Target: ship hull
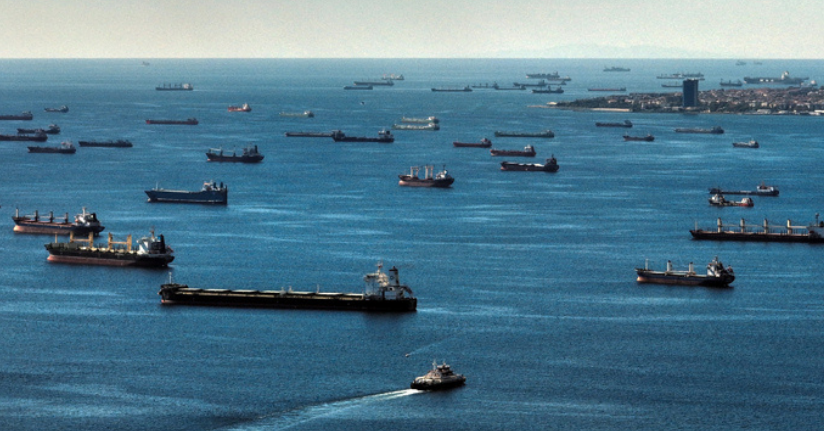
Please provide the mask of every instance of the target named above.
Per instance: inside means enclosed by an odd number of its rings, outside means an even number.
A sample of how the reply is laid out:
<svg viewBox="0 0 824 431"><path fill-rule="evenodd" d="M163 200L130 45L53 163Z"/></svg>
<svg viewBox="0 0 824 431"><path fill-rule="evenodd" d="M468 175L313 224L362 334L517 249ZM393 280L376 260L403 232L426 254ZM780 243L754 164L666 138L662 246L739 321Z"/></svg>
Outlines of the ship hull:
<svg viewBox="0 0 824 431"><path fill-rule="evenodd" d="M398 182L400 186L415 187L442 188L448 188L453 184L454 180L452 177L447 179L402 179Z"/></svg>
<svg viewBox="0 0 824 431"><path fill-rule="evenodd" d="M499 156L522 157L535 157L537 152L531 151L533 152L518 151L500 150L496 150L492 149L490 152L491 156Z"/></svg>
<svg viewBox="0 0 824 431"><path fill-rule="evenodd" d="M49 138L45 133L41 135L33 135L35 136L27 135L0 135L0 141L15 141L38 142L44 142Z"/></svg>
<svg viewBox="0 0 824 431"><path fill-rule="evenodd" d="M49 147L43 147L29 146L27 150L31 153L40 153L63 154L76 154L76 148L71 148Z"/></svg>
<svg viewBox="0 0 824 431"><path fill-rule="evenodd" d="M116 141L112 142L106 141L102 142L88 141L79 141L78 145L82 147L101 147L124 148L128 148L133 146L132 142L126 141Z"/></svg>
<svg viewBox="0 0 824 431"><path fill-rule="evenodd" d="M771 242L800 243L824 243L824 237L808 234L771 233L757 232L736 232L724 231L720 232L714 231L699 230L689 230L694 240L701 240L738 241Z"/></svg>
<svg viewBox="0 0 824 431"><path fill-rule="evenodd" d="M164 268L175 259L173 255L140 255L134 252L121 252L104 249L98 249L92 250L80 248L73 248L56 246L53 244L47 244L46 247L50 254L47 260L51 262L88 265L93 265L127 267L128 266L152 268Z"/></svg>
<svg viewBox="0 0 824 431"><path fill-rule="evenodd" d="M211 153L206 153L208 161L221 162L227 162L250 163L258 163L262 161L264 157L263 155L243 156L222 155Z"/></svg>
<svg viewBox="0 0 824 431"><path fill-rule="evenodd" d="M148 197L148 202L157 203L185 203L208 204L217 204L226 205L228 198L228 191L175 191L153 190L145 190Z"/></svg>
<svg viewBox="0 0 824 431"><path fill-rule="evenodd" d="M766 196L770 196L774 197L779 195L779 190L773 189L768 191L748 190L723 190L716 188L709 189L709 193L713 194L730 195L745 195Z"/></svg>
<svg viewBox="0 0 824 431"><path fill-rule="evenodd" d="M434 391L439 390L445 390L463 386L465 385L465 378L457 378L435 383L413 381L410 386L411 389L422 390Z"/></svg>
<svg viewBox="0 0 824 431"><path fill-rule="evenodd" d="M22 233L39 234L67 235L72 234L80 236L92 233L96 235L105 229L103 226L79 226L68 223L40 222L21 220L15 220L16 225L13 229L14 232Z"/></svg>
<svg viewBox="0 0 824 431"><path fill-rule="evenodd" d="M545 132L532 133L526 132L513 132L499 131L495 131L494 134L497 137L518 137L541 138L551 138L555 137L554 132L549 131Z"/></svg>
<svg viewBox="0 0 824 431"><path fill-rule="evenodd" d="M637 269L637 282L642 283L665 284L674 285L697 286L720 287L729 287L729 284L733 282L735 277L730 275L719 277L704 276L695 274L689 275L682 273L667 273L642 269Z"/></svg>
<svg viewBox="0 0 824 431"><path fill-rule="evenodd" d="M199 123L196 119L184 120L154 120L148 119L145 124L154 125L198 125Z"/></svg>
<svg viewBox="0 0 824 431"><path fill-rule="evenodd" d="M289 309L306 309L358 311L395 312L416 312L417 298L408 298L392 300L375 299L369 298L362 294L273 291L241 290L193 289L185 285L171 284L164 284L158 293L161 297L161 303L165 305L183 305Z"/></svg>
<svg viewBox="0 0 824 431"><path fill-rule="evenodd" d="M454 147L461 147L482 148L490 148L492 144L491 142L468 143L462 142L454 141L453 144Z"/></svg>
<svg viewBox="0 0 824 431"><path fill-rule="evenodd" d="M558 165L525 164L511 163L506 162L502 162L501 167L501 171L529 171L556 172L560 169Z"/></svg>

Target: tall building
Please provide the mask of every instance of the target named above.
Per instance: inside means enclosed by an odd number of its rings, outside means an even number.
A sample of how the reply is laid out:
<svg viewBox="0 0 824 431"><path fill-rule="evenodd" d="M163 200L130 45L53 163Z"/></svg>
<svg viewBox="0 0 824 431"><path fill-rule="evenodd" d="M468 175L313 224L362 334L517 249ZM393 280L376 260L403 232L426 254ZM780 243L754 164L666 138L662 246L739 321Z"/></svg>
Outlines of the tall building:
<svg viewBox="0 0 824 431"><path fill-rule="evenodd" d="M697 107L699 104L699 98L698 100L699 90L698 85L699 81L696 79L687 79L683 81L683 108L693 107Z"/></svg>

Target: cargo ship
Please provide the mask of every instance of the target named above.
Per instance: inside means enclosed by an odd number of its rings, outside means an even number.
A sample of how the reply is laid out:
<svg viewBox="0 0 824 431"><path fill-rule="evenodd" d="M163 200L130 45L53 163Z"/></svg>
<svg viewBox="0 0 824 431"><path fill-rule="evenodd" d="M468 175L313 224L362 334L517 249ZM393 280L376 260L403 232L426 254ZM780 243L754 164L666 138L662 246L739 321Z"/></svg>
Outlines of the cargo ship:
<svg viewBox="0 0 824 431"><path fill-rule="evenodd" d="M591 92L624 92L626 91L626 87L594 87L586 89Z"/></svg>
<svg viewBox="0 0 824 431"><path fill-rule="evenodd" d="M535 157L536 153L534 146L528 145L522 150L508 150L490 149L491 156L504 156L527 157Z"/></svg>
<svg viewBox="0 0 824 431"><path fill-rule="evenodd" d="M755 140L749 140L751 141L734 142L732 143L733 147L740 148L759 148L760 144Z"/></svg>
<svg viewBox="0 0 824 431"><path fill-rule="evenodd" d="M790 77L789 71L784 71L780 77L743 77L744 81L748 84L772 84L795 85L800 85L805 81L809 79L809 77L800 78L796 78Z"/></svg>
<svg viewBox="0 0 824 431"><path fill-rule="evenodd" d="M552 157L546 160L545 164L529 164L510 162L507 161L501 162L501 166L500 170L505 171L531 171L554 172L560 170L556 160L553 155Z"/></svg>
<svg viewBox="0 0 824 431"><path fill-rule="evenodd" d="M404 130L427 131L436 131L440 130L439 124L433 123L426 124L393 124L392 129L399 130Z"/></svg>
<svg viewBox="0 0 824 431"><path fill-rule="evenodd" d="M113 235L109 234L107 243L94 244L94 234L90 233L87 239L74 238L74 234L70 234L69 242L56 242L45 244L45 248L49 253L48 261L63 263L116 266L131 266L157 268L167 267L174 259L173 250L165 244L165 240L163 234L156 238L152 230L150 236L141 238L137 243L137 249L133 247L132 236L128 235L127 240L120 242L113 241Z"/></svg>
<svg viewBox="0 0 824 431"><path fill-rule="evenodd" d="M616 67L612 66L614 67L605 67L602 72L629 72L632 70L629 68L620 67Z"/></svg>
<svg viewBox="0 0 824 431"><path fill-rule="evenodd" d="M165 120L163 119L159 120L147 119L145 124L156 125L198 125L199 123L197 119L193 118L189 118L185 120Z"/></svg>
<svg viewBox="0 0 824 431"><path fill-rule="evenodd" d="M241 106L230 106L227 108L228 112L251 112L251 107L246 103L245 103Z"/></svg>
<svg viewBox="0 0 824 431"><path fill-rule="evenodd" d="M382 130L378 132L378 136L374 137L362 137L348 136L343 132L339 130L336 130L332 132L331 138L336 142L366 142L389 143L394 142L394 137L389 130Z"/></svg>
<svg viewBox="0 0 824 431"><path fill-rule="evenodd" d="M373 86L369 85L348 85L343 87L344 90L373 90Z"/></svg>
<svg viewBox="0 0 824 431"><path fill-rule="evenodd" d="M378 271L364 275L365 288L362 293L321 292L319 288L314 291L295 291L291 288L276 290L240 290L191 288L187 285L170 282L162 285L158 293L163 305L191 305L268 308L337 310L389 312L415 312L417 305L417 300L409 287L400 283L397 268L393 267L386 274L382 270L382 264L378 263Z"/></svg>
<svg viewBox="0 0 824 431"><path fill-rule="evenodd" d="M156 89L158 91L191 91L195 88L190 83L174 84L165 84L165 83L160 86L157 86Z"/></svg>
<svg viewBox="0 0 824 431"><path fill-rule="evenodd" d="M65 113L69 111L69 108L65 105L61 105L60 107L56 108L49 108L51 107L44 108L45 113L46 112L53 113Z"/></svg>
<svg viewBox="0 0 824 431"><path fill-rule="evenodd" d="M124 148L129 148L133 146L131 142L127 140L118 140L114 141L108 140L110 141L79 141L78 143L80 147L101 147Z"/></svg>
<svg viewBox="0 0 824 431"><path fill-rule="evenodd" d="M742 80L738 80L734 81L730 80L727 81L721 80L719 84L720 86L725 87L739 87L743 86Z"/></svg>
<svg viewBox="0 0 824 431"><path fill-rule="evenodd" d="M394 84L393 80L381 80L373 81L375 80L371 81L354 81L353 84L357 86L394 86Z"/></svg>
<svg viewBox="0 0 824 431"><path fill-rule="evenodd" d="M453 141L453 147L465 147L486 148L490 148L492 144L490 140L486 138L482 138L479 142L467 142Z"/></svg>
<svg viewBox="0 0 824 431"><path fill-rule="evenodd" d="M281 112L280 111L279 116L284 117L293 117L312 118L314 117L314 113L310 110L305 110L307 111L299 112Z"/></svg>
<svg viewBox="0 0 824 431"><path fill-rule="evenodd" d="M76 147L70 142L66 141L57 146L52 147L42 146L27 146L29 153L45 153L68 154L76 154Z"/></svg>
<svg viewBox="0 0 824 431"><path fill-rule="evenodd" d="M221 182L218 186L214 181L204 182L201 190L197 191L175 190L156 187L150 190L144 190L148 197L148 202L153 203L184 203L215 204L226 205L228 198L228 187Z"/></svg>
<svg viewBox="0 0 824 431"><path fill-rule="evenodd" d="M217 149L213 148L208 150L206 154L208 161L221 162L257 163L262 161L264 157L258 150L258 145L243 148L241 154L237 154L234 150L230 153L226 152L219 148Z"/></svg>
<svg viewBox="0 0 824 431"><path fill-rule="evenodd" d="M54 124L50 124L46 129L40 128L33 129L27 128L17 128L18 134L37 134L41 133L50 134L59 134L61 131L60 127Z"/></svg>
<svg viewBox="0 0 824 431"><path fill-rule="evenodd" d="M554 138L554 132L550 130L545 130L538 132L528 132L506 131L495 131L494 134L497 137L518 137L541 138Z"/></svg>
<svg viewBox="0 0 824 431"><path fill-rule="evenodd" d="M38 133L33 135L27 134L18 134L14 135L4 134L0 134L0 141L15 141L38 142L44 142L48 139L48 135L44 133Z"/></svg>
<svg viewBox="0 0 824 431"><path fill-rule="evenodd" d="M431 90L433 92L471 92L473 91L471 87L470 86L467 86L463 87L432 87ZM497 89L497 85L495 88Z"/></svg>
<svg viewBox="0 0 824 431"><path fill-rule="evenodd" d="M630 120L626 120L622 122L596 122L596 127L615 127L632 128L633 126L632 122Z"/></svg>
<svg viewBox="0 0 824 431"><path fill-rule="evenodd" d="M33 114L29 111L25 111L19 114L8 114L0 115L0 120L16 120L29 121L33 119Z"/></svg>
<svg viewBox="0 0 824 431"><path fill-rule="evenodd" d="M791 220L787 220L786 225L770 225L767 219L760 225L747 225L743 217L738 224L725 225L719 217L715 228L701 229L697 227L689 232L695 240L704 240L750 241L771 242L823 243L824 243L824 222L819 222L817 213L815 224L804 226L793 226Z"/></svg>
<svg viewBox="0 0 824 431"><path fill-rule="evenodd" d="M411 389L424 390L439 390L448 389L464 385L466 381L466 377L461 374L456 374L445 362L440 365L433 361L432 368L426 375L415 378L410 385Z"/></svg>
<svg viewBox="0 0 824 431"><path fill-rule="evenodd" d="M65 213L65 218L62 220L55 220L53 212L50 212L48 218L41 218L37 210L33 215L25 215L21 216L17 208L15 214L12 218L15 224L13 231L20 233L66 235L70 234L83 235L91 233L97 235L106 228L101 224L95 213L89 213L84 206L80 214L75 215L73 222L70 222L68 213Z"/></svg>
<svg viewBox="0 0 824 431"><path fill-rule="evenodd" d="M425 118L407 117L401 117L401 123L426 124L432 123L437 124L439 123L439 119L434 116L430 116Z"/></svg>
<svg viewBox="0 0 824 431"><path fill-rule="evenodd" d="M707 275L702 275L695 272L693 263L691 261L687 271L677 271L673 270L671 261L667 261L667 266L665 271L655 271L649 268L649 264L647 260L644 268L636 268L637 278L637 282L642 283L649 283L679 285L719 287L728 287L735 279L734 271L730 265L726 267L720 262L717 256L707 265Z"/></svg>
<svg viewBox="0 0 824 431"><path fill-rule="evenodd" d="M749 207L753 207L754 204L751 198L747 197L742 198L740 201L731 201L726 199L723 195L719 194L715 194L709 198L709 204L713 206L726 207L726 206Z"/></svg>
<svg viewBox="0 0 824 431"><path fill-rule="evenodd" d="M447 170L444 169L436 174L434 172L434 167L431 165L424 166L425 173L424 178L420 178L419 175L420 167L416 166L410 167L410 174L403 174L399 175L399 186L419 187L442 188L448 188L453 184L454 178L448 174Z"/></svg>
<svg viewBox="0 0 824 431"><path fill-rule="evenodd" d="M719 126L714 127L709 129L703 128L678 128L674 129L675 132L682 133L687 133L710 134L724 134L724 129Z"/></svg>
<svg viewBox="0 0 824 431"><path fill-rule="evenodd" d="M755 190L724 190L720 188L716 187L709 189L709 193L716 194L747 195L770 196L779 196L779 189L773 186L768 186L763 183L758 185Z"/></svg>
<svg viewBox="0 0 824 431"><path fill-rule="evenodd" d="M562 89L559 85L556 89L552 89L551 87L547 87L546 89L532 89L531 91L532 93L541 94L563 94L564 92L563 87Z"/></svg>
<svg viewBox="0 0 824 431"><path fill-rule="evenodd" d="M651 142L655 139L653 135L649 134L645 136L632 136L625 134L623 137L624 141L640 141Z"/></svg>
<svg viewBox="0 0 824 431"><path fill-rule="evenodd" d="M301 131L288 131L283 134L287 137L332 137L334 132L323 132Z"/></svg>
<svg viewBox="0 0 824 431"><path fill-rule="evenodd" d="M551 81L571 81L571 78L568 76L561 76L557 71L550 73L530 73L526 74L526 79L543 79Z"/></svg>

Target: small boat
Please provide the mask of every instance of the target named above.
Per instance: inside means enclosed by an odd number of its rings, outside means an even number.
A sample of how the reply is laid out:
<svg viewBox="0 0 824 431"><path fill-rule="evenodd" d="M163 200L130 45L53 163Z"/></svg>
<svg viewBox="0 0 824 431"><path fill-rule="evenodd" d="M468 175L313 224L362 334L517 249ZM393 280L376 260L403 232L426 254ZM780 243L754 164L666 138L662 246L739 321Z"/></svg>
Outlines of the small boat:
<svg viewBox="0 0 824 431"><path fill-rule="evenodd" d="M343 132L339 130L334 130L331 135L332 139L336 142L367 142L390 143L394 142L394 137L390 131L384 130L379 131L377 137L362 137L348 136Z"/></svg>
<svg viewBox="0 0 824 431"><path fill-rule="evenodd" d="M545 89L532 89L531 92L534 93L545 94L550 93L563 94L564 92L563 88L557 85L557 89L553 89L549 87Z"/></svg>
<svg viewBox="0 0 824 431"><path fill-rule="evenodd" d="M110 140L108 141L79 141L78 143L80 147L100 147L123 148L129 148L134 146L130 141L126 140L118 140L114 141Z"/></svg>
<svg viewBox="0 0 824 431"><path fill-rule="evenodd" d="M749 207L753 207L754 204L751 198L747 197L742 198L740 201L730 201L725 198L722 194L715 194L709 198L709 204L715 206L725 207L726 206Z"/></svg>
<svg viewBox="0 0 824 431"><path fill-rule="evenodd" d="M591 92L624 92L626 91L626 87L594 87L592 88L588 88L587 90Z"/></svg>
<svg viewBox="0 0 824 431"><path fill-rule="evenodd" d="M444 169L436 174L434 174L434 167L431 165L425 165L425 178L419 178L419 173L420 167L416 166L410 167L410 174L403 174L399 175L399 186L422 187L447 188L453 184L454 178L449 175L446 169Z"/></svg>
<svg viewBox="0 0 824 431"><path fill-rule="evenodd" d="M45 113L46 112L55 113L65 113L69 111L69 108L65 105L61 105L60 107L56 108L48 108L50 107L44 108Z"/></svg>
<svg viewBox="0 0 824 431"><path fill-rule="evenodd" d="M111 232L108 236L108 243L94 244L94 233L89 233L88 239L75 238L70 232L69 242L56 242L45 244L45 248L49 253L48 261L62 263L117 266L131 266L157 268L167 267L174 259L174 252L171 247L167 247L163 234L156 238L152 229L150 236L141 238L138 242L135 250L132 241L132 236L128 234L127 241L114 241Z"/></svg>
<svg viewBox="0 0 824 431"><path fill-rule="evenodd" d="M0 134L0 141L23 141L40 142L44 142L48 139L48 135L44 133L37 133L32 135L30 134L15 134L17 135Z"/></svg>
<svg viewBox="0 0 824 431"><path fill-rule="evenodd" d="M281 112L280 111L279 116L284 117L293 117L312 118L314 117L314 113L310 110L305 110L307 111L299 112Z"/></svg>
<svg viewBox="0 0 824 431"><path fill-rule="evenodd" d="M246 103L245 103L241 106L229 106L228 108L228 112L251 112L251 107Z"/></svg>
<svg viewBox="0 0 824 431"><path fill-rule="evenodd" d="M191 91L195 88L191 84L187 83L177 84L165 84L165 83L160 86L157 86L156 89L158 91Z"/></svg>
<svg viewBox="0 0 824 431"><path fill-rule="evenodd" d="M632 121L628 120L623 121L625 122L597 122L595 123L597 127L620 127L629 128L633 127Z"/></svg>
<svg viewBox="0 0 824 431"><path fill-rule="evenodd" d="M373 90L373 86L371 85L348 85L343 87L344 90Z"/></svg>
<svg viewBox="0 0 824 431"><path fill-rule="evenodd" d="M534 147L530 145L526 145L523 150L508 150L490 149L490 154L493 156L511 156L530 157L534 157L536 154Z"/></svg>
<svg viewBox="0 0 824 431"><path fill-rule="evenodd" d="M755 140L749 140L751 141L743 142L733 142L733 147L740 148L758 148L760 147L759 143Z"/></svg>
<svg viewBox="0 0 824 431"><path fill-rule="evenodd" d="M525 164L505 161L501 162L501 166L500 170L505 171L531 171L554 172L560 170L556 160L553 155L552 157L546 160L545 164Z"/></svg>
<svg viewBox="0 0 824 431"><path fill-rule="evenodd" d="M450 366L444 362L440 366L433 360L432 369L426 375L415 378L410 385L411 389L424 390L437 390L448 389L464 385L467 379L464 375L454 373Z"/></svg>
<svg viewBox="0 0 824 431"><path fill-rule="evenodd" d="M156 187L150 190L144 190L148 197L148 202L175 203L186 203L215 204L226 205L228 196L228 187L221 183L218 186L214 181L204 182L200 191L174 190Z"/></svg>
<svg viewBox="0 0 824 431"><path fill-rule="evenodd" d="M76 153L76 149L72 143L68 141L66 141L55 147L29 146L27 148L30 153L49 153L68 154L72 154Z"/></svg>
<svg viewBox="0 0 824 431"><path fill-rule="evenodd" d="M430 116L425 118L403 117L401 119L401 123L426 124L432 123L437 124L439 123L439 119L434 116Z"/></svg>
<svg viewBox="0 0 824 431"><path fill-rule="evenodd" d="M720 86L729 87L739 87L743 86L743 82L740 80L733 81L729 80L727 81L721 80L719 84Z"/></svg>
<svg viewBox="0 0 824 431"><path fill-rule="evenodd" d="M253 146L243 148L241 154L237 154L234 150L230 153L224 152L222 148L215 149L213 148L206 152L208 161L221 162L257 163L263 160L264 156L259 153L257 144Z"/></svg>
<svg viewBox="0 0 824 431"><path fill-rule="evenodd" d="M492 144L490 140L486 138L482 138L479 142L471 142L473 143L465 142L453 141L453 147L467 147L486 148L490 148Z"/></svg>
<svg viewBox="0 0 824 431"><path fill-rule="evenodd" d="M528 132L506 131L495 131L494 134L497 137L519 137L542 138L552 138L555 136L553 130L545 130L538 132Z"/></svg>
<svg viewBox="0 0 824 431"><path fill-rule="evenodd" d="M25 111L19 114L10 114L0 115L0 120L18 120L29 121L33 119L33 114L29 111Z"/></svg>
<svg viewBox="0 0 824 431"><path fill-rule="evenodd" d="M59 134L61 131L60 127L54 124L50 124L46 129L40 128L35 129L23 128L17 128L18 134L37 134L41 133L50 134Z"/></svg>
<svg viewBox="0 0 824 431"><path fill-rule="evenodd" d="M471 92L473 91L471 87L470 86L467 86L463 87L440 87L436 88L436 87L431 88L432 93L433 92Z"/></svg>
<svg viewBox="0 0 824 431"><path fill-rule="evenodd" d="M147 119L145 124L156 125L198 125L199 123L196 118L189 118L185 120L164 120L166 119L157 120Z"/></svg>
<svg viewBox="0 0 824 431"><path fill-rule="evenodd" d="M439 124L435 123L430 123L426 124L393 124L392 129L399 130L407 130L430 131L436 131L440 129Z"/></svg>
<svg viewBox="0 0 824 431"><path fill-rule="evenodd" d="M96 235L105 229L101 224L95 213L88 213L84 207L81 213L76 215L73 222L69 222L69 214L65 212L65 218L62 220L56 220L52 211L47 218L41 218L37 210L33 215L20 215L18 208L15 212L15 214L12 218L15 224L13 231L21 233L65 235L71 234L84 235L91 233Z"/></svg>
<svg viewBox="0 0 824 431"><path fill-rule="evenodd" d="M651 142L655 139L653 135L649 134L645 136L632 136L624 134L623 137L624 141L642 141Z"/></svg>
<svg viewBox="0 0 824 431"><path fill-rule="evenodd" d="M709 129L703 128L678 128L674 129L675 132L680 133L688 133L711 134L724 134L724 129L719 126L714 127Z"/></svg>
<svg viewBox="0 0 824 431"><path fill-rule="evenodd" d="M719 194L726 195L724 194L745 195L772 196L779 196L779 191L776 187L772 186L766 186L763 182L757 186L756 190L723 190L719 188L710 188L708 193L715 194Z"/></svg>
<svg viewBox="0 0 824 431"><path fill-rule="evenodd" d="M650 283L680 285L722 287L727 287L735 280L735 276L732 267L723 265L716 256L707 266L707 275L701 275L696 273L692 262L690 262L689 267L687 271L676 271L672 269L672 262L667 260L667 266L665 271L655 271L649 268L648 260L643 268L636 268L637 278L637 282L642 283Z"/></svg>

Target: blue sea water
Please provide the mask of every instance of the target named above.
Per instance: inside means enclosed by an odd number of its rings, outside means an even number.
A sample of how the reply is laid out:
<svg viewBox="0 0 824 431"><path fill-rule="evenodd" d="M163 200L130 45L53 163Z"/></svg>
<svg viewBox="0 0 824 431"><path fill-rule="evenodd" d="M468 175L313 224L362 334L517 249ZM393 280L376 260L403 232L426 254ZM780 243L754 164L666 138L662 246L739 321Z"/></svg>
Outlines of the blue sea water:
<svg viewBox="0 0 824 431"><path fill-rule="evenodd" d="M72 156L27 153L23 142L0 142L0 212L8 217L0 235L0 329L0 423L4 430L84 429L153 430L662 430L815 430L824 412L824 341L821 245L703 242L691 241L689 228L715 225L715 220L806 224L822 210L824 118L816 117L604 113L528 108L552 101L598 96L586 88L624 86L631 92L664 91L657 74L703 71L701 89L716 88L720 80L782 73L821 79L824 61L769 61L737 67L734 60L157 60L143 67L140 60L0 60L0 113L34 112L33 122L0 121L0 133L57 123L63 131L49 140L130 139L131 149L81 148ZM362 276L380 262L397 267L420 301L417 313L391 314L160 306L157 290L170 277L194 287L360 291ZM51 237L12 233L14 209L74 214L83 207L95 212L116 237L163 234L178 256L168 271L50 264L43 246ZM636 284L634 269L646 261L662 269L667 259L682 269L692 260L699 269L717 254L738 276L731 290ZM407 116L440 118L440 132L396 131L394 144L336 144L329 139L285 138L284 131L340 129L351 135L372 135ZM503 172L485 149L452 148L453 140L471 141L484 137L501 149L535 145L539 162L554 153L561 168L556 174ZM205 180L223 181L231 188L227 207L148 204L143 190L156 186L195 190ZM524 73L557 71L572 78L562 95L483 90L466 93L432 93L429 88L524 81ZM780 198L755 198L755 208L710 208L707 187L752 188L763 181L781 188ZM442 394L406 389L413 378L426 372L434 358L469 376L466 387ZM397 186L397 175L423 164L445 165L456 179L452 189L410 189ZM267 158L257 166L206 162L208 148L238 148L256 144ZM342 86L392 73L405 75L394 87L352 92ZM656 142L622 142L623 129L595 128L595 121L633 121L631 134L655 134ZM494 138L494 130L539 130L554 129L555 139ZM197 127L145 125L146 118L199 118ZM674 127L715 127L725 128L724 136L675 134ZM156 92L155 85L192 82L194 92ZM758 139L761 149L733 149L732 141ZM277 113L309 110L316 118L286 118ZM228 113L227 105L250 103L251 113ZM69 105L67 114L44 113L43 107ZM629 73L603 73L603 67L630 66Z"/></svg>

